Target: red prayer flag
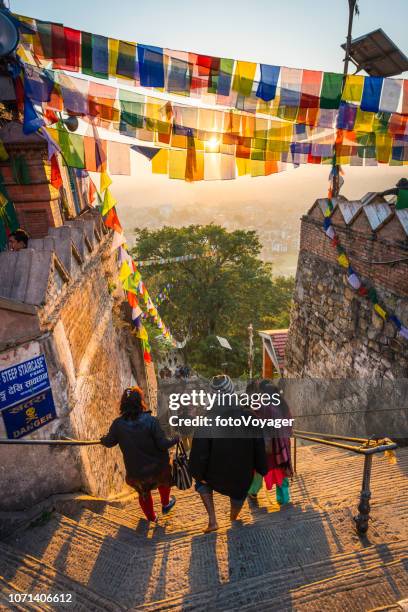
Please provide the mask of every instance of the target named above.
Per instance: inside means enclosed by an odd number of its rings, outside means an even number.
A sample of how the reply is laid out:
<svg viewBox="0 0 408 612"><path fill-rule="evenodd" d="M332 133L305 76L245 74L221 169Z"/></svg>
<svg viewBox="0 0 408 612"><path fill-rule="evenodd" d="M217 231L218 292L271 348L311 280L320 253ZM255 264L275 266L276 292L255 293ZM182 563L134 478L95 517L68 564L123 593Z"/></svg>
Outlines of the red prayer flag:
<svg viewBox="0 0 408 612"><path fill-rule="evenodd" d="M53 57L53 69L66 69L66 47L65 42L64 27L58 24L52 23L51 26L52 53Z"/></svg>
<svg viewBox="0 0 408 612"><path fill-rule="evenodd" d="M64 27L65 44L66 58L66 64L64 69L69 70L73 72L77 72L81 64L81 32L77 30L70 28Z"/></svg>
<svg viewBox="0 0 408 612"><path fill-rule="evenodd" d="M89 181L88 197L89 203L90 204L92 204L94 201L96 196L97 190L95 185L92 180L91 178Z"/></svg>
<svg viewBox="0 0 408 612"><path fill-rule="evenodd" d="M128 291L127 293L127 297L129 305L133 308L135 308L138 304L138 300L135 294L131 292Z"/></svg>
<svg viewBox="0 0 408 612"><path fill-rule="evenodd" d="M51 159L51 184L58 190L61 188L63 183L56 154L54 154Z"/></svg>
<svg viewBox="0 0 408 612"><path fill-rule="evenodd" d="M109 210L109 211L104 220L105 226L112 229L120 234L123 230L116 212L115 207L114 207Z"/></svg>

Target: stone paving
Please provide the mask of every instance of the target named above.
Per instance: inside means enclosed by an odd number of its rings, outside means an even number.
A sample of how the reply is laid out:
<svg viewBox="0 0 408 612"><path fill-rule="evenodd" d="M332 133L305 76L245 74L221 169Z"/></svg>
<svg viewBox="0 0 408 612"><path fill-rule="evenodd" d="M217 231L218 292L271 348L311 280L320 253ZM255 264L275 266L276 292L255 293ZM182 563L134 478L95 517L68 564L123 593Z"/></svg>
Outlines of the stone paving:
<svg viewBox="0 0 408 612"><path fill-rule="evenodd" d="M291 484L292 503L280 509L272 494L263 489L257 502L246 501L240 521L232 527L228 518L228 505L222 496L215 496L220 528L215 534L203 534L206 521L199 497L193 490L177 493L178 502L173 512L154 526L144 520L135 498L125 504L116 503L93 505L88 502L68 504L61 503L47 520L15 533L0 543L0 591L4 597L12 591L29 592L74 592L77 610L195 610L199 611L242 610L368 611L377 608L402 609L395 603L408 597L408 449L399 449L397 465L390 465L384 457L374 458L372 484L372 519L367 537L361 539L354 531L352 518L357 506L363 467L362 457L320 446L299 448L298 473ZM20 609L58 609L51 604Z"/></svg>

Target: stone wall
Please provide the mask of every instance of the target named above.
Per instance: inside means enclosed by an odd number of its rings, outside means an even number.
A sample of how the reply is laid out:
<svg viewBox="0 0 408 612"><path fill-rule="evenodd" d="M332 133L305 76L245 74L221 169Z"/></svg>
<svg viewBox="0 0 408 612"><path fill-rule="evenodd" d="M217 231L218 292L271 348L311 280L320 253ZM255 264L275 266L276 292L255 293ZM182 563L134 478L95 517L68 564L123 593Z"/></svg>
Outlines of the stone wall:
<svg viewBox="0 0 408 612"><path fill-rule="evenodd" d="M139 341L131 333L131 328L123 311L123 295L117 275L115 256L110 253L111 236L98 231L99 239L84 253L80 265L61 277L58 271L61 261L55 260L49 274L45 295L33 309L35 314L21 313L0 308L0 321L10 320L11 312L20 322L22 338L34 330L33 338L13 342L14 332L9 328L9 337L3 337L0 349L0 369L18 363L36 355L45 354L58 418L24 438L45 439L67 437L77 439L100 439L118 413L120 399L123 388L137 382L147 391L147 378ZM0 445L0 511L24 509L53 494L83 490L90 494L106 497L120 492L124 485L123 461L119 449L106 449L101 446L57 447ZM3 422L0 418L0 437L6 437ZM18 308L26 305L10 300L10 304ZM82 252L81 244L77 243L77 251ZM11 252L3 257L16 257ZM81 219L75 225L81 228Z"/></svg>
<svg viewBox="0 0 408 612"><path fill-rule="evenodd" d="M408 342L397 335L395 325L385 321L374 312L372 304L349 286L344 269L337 263L337 253L322 230L321 217L313 210L301 220L301 247L298 264L293 306L286 352L286 379L297 379L297 384L286 383L294 413L303 417L297 421L297 428L357 435L368 433L403 433L408 427L408 416L402 410L393 415L392 428L390 416L381 411L393 406L391 398L383 393L386 388L391 392L408 379ZM403 261L390 266L378 262L408 258L406 244L388 228L386 238L384 229L375 234L363 226L366 220L362 217L357 227L346 227L333 216L336 231L352 262L353 267L367 284L376 288L380 303L393 312L404 322L408 321L408 285L407 262ZM383 386L377 402L373 398L373 384ZM346 381L341 392L341 385L330 381L334 379ZM327 417L330 412L340 414L336 417ZM374 407L379 410L376 416L372 415ZM312 414L323 415L308 418Z"/></svg>

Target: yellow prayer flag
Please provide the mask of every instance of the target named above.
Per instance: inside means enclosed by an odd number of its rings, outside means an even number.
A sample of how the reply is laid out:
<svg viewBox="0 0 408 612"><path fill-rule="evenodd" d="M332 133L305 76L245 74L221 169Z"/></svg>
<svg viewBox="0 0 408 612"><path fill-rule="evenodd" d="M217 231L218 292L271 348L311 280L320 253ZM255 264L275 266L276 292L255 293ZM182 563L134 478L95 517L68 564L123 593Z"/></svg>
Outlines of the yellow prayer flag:
<svg viewBox="0 0 408 612"><path fill-rule="evenodd" d="M347 268L349 267L349 261L347 257L343 252L338 258L338 262L342 267Z"/></svg>
<svg viewBox="0 0 408 612"><path fill-rule="evenodd" d="M112 180L106 171L102 171L100 177L100 192L102 195L104 191L112 184Z"/></svg>
<svg viewBox="0 0 408 612"><path fill-rule="evenodd" d="M185 174L187 155L187 150L169 150L169 178L174 179L178 179L185 180Z"/></svg>
<svg viewBox="0 0 408 612"><path fill-rule="evenodd" d="M250 162L251 160L243 158L238 158L237 156L236 161L236 163L238 171L238 176L241 176L246 175L250 173Z"/></svg>
<svg viewBox="0 0 408 612"><path fill-rule="evenodd" d="M122 264L119 273L119 278L122 283L132 274L132 271L127 261L125 260Z"/></svg>
<svg viewBox="0 0 408 612"><path fill-rule="evenodd" d="M245 96L249 96L251 94L252 86L255 75L257 65L256 63L241 61L237 61L236 66L233 83L233 89L239 93Z"/></svg>
<svg viewBox="0 0 408 612"><path fill-rule="evenodd" d="M118 201L114 198L109 189L107 189L106 188L103 202L102 213L103 217L105 215L114 207L117 202Z"/></svg>
<svg viewBox="0 0 408 612"><path fill-rule="evenodd" d="M117 61L118 57L119 44L119 40L109 38L108 41L109 64L109 76L116 76Z"/></svg>
<svg viewBox="0 0 408 612"><path fill-rule="evenodd" d="M387 314L385 310L378 304L374 304L374 309L379 316L384 320L386 320L387 316Z"/></svg>
<svg viewBox="0 0 408 612"><path fill-rule="evenodd" d="M366 132L370 133L372 131L374 118L374 113L366 111L363 111L358 107L354 127L354 132Z"/></svg>
<svg viewBox="0 0 408 612"><path fill-rule="evenodd" d="M352 102L360 102L362 95L363 88L364 84L364 76L358 75L347 75L345 85L343 92L342 99Z"/></svg>
<svg viewBox="0 0 408 612"><path fill-rule="evenodd" d="M151 163L152 165L152 172L155 174L167 174L168 168L168 163L169 153L168 149L163 148L154 156Z"/></svg>
<svg viewBox="0 0 408 612"><path fill-rule="evenodd" d="M388 134L382 134L376 133L376 152L377 162L389 164L388 163L390 159L392 146L392 137Z"/></svg>

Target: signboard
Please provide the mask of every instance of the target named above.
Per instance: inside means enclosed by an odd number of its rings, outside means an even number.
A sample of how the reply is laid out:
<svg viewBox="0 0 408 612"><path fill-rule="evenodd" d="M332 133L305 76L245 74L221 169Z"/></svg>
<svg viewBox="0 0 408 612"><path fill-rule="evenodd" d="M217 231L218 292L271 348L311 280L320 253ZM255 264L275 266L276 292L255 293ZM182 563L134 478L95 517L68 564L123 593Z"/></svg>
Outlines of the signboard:
<svg viewBox="0 0 408 612"><path fill-rule="evenodd" d="M8 438L16 439L28 434L56 418L55 406L52 395L46 362L44 354L33 358L0 371L0 406Z"/></svg>

